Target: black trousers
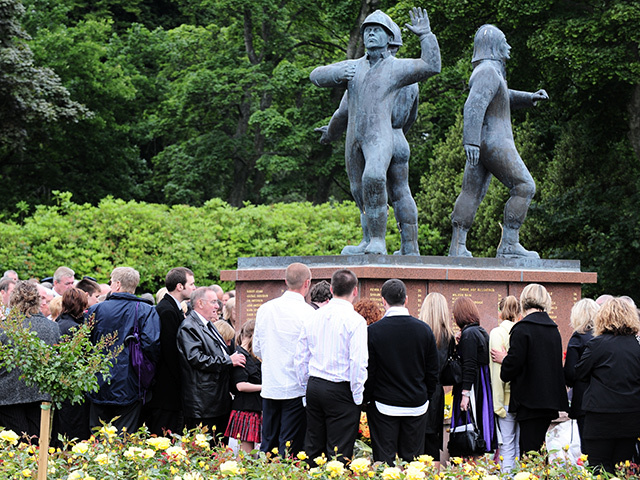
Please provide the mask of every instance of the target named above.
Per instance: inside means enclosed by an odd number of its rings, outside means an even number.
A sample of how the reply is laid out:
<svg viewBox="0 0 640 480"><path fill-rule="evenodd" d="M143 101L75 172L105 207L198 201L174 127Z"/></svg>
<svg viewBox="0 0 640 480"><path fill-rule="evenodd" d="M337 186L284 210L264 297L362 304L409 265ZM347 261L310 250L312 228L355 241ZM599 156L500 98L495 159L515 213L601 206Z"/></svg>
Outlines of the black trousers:
<svg viewBox="0 0 640 480"><path fill-rule="evenodd" d="M518 422L520 429L519 443L521 455L525 455L528 451L540 451L545 441L547 431L553 419L548 417L544 417L540 418L535 418L519 421Z"/></svg>
<svg viewBox="0 0 640 480"><path fill-rule="evenodd" d="M286 451L292 456L303 450L307 422L306 417L305 408L302 401L302 397L280 400L262 398L263 413L262 438L260 449L264 452L271 452L273 448L277 448L280 455L285 455ZM289 441L289 447L286 446Z"/></svg>
<svg viewBox="0 0 640 480"><path fill-rule="evenodd" d="M13 430L16 434L20 435L25 434L30 437L34 436L38 437L40 433L39 429L41 414L40 402L34 402L25 404L5 405L0 406L0 425L9 430ZM38 444L37 437L34 442Z"/></svg>
<svg viewBox="0 0 640 480"><path fill-rule="evenodd" d="M589 465L594 467L598 470L604 469L606 472L615 473L615 465L626 460L631 460L635 452L636 438L632 438L625 438L583 439L582 449L588 456Z"/></svg>
<svg viewBox="0 0 640 480"><path fill-rule="evenodd" d="M96 404L91 401L90 408L90 416L89 421L91 429L102 426L101 420L106 423L111 422L111 425L117 428L119 433L124 429L128 432L132 433L137 431L140 426L140 417L142 405L142 401L137 401L129 405L114 405Z"/></svg>
<svg viewBox="0 0 640 480"><path fill-rule="evenodd" d="M427 413L420 416L390 416L380 413L373 401L367 408L367 417L370 430L374 461L378 461L393 465L396 459L396 455L406 462L410 462L423 453L427 420Z"/></svg>
<svg viewBox="0 0 640 480"><path fill-rule="evenodd" d="M307 431L305 445L305 451L311 460L324 453L329 460L337 455L339 460L345 462L353 456L354 443L357 436L360 416L360 407L354 403L349 381L337 383L311 376L308 381L306 398L307 402Z"/></svg>
<svg viewBox="0 0 640 480"><path fill-rule="evenodd" d="M142 410L142 423L145 423L148 429L150 434L155 434L159 436L163 436L165 431L169 431L173 433L182 433L185 424L182 411L168 410L160 408L144 406Z"/></svg>

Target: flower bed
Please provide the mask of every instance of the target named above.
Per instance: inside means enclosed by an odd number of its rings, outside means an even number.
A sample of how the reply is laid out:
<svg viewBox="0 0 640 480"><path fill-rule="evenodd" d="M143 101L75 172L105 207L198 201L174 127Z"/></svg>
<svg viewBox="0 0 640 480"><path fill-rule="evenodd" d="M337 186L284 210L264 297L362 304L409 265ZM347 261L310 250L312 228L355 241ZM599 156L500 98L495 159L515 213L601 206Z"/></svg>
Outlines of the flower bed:
<svg viewBox="0 0 640 480"><path fill-rule="evenodd" d="M89 441L69 444L67 449L49 450L48 480L79 480L166 479L170 480L251 479L342 479L420 480L424 479L495 480L510 478L515 480L556 479L603 479L614 478L605 474L597 477L585 466L573 464L560 458L551 461L546 454L537 454L525 459L508 475L501 472L499 467L488 455L472 462L453 457L449 464L438 471L431 457L425 455L410 463L401 463L397 466L373 465L366 452L347 465L335 460L323 458L316 458L317 467L309 469L304 451L287 459L280 458L275 451L265 455L236 455L229 449L209 447L211 436L200 431L191 431L181 435L173 434L167 437L149 437L144 429L132 434L118 435L115 428L107 425L98 430ZM38 447L24 442L11 430L0 431L0 470L3 479L35 479L38 459ZM628 463L619 467L617 474L618 478L639 478L637 465Z"/></svg>

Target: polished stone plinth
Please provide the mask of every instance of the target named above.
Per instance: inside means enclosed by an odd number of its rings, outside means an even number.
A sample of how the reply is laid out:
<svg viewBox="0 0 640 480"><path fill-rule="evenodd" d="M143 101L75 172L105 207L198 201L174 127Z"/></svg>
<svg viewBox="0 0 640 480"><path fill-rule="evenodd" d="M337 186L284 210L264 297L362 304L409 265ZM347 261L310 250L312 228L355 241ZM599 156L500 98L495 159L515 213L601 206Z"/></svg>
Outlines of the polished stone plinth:
<svg viewBox="0 0 640 480"><path fill-rule="evenodd" d="M239 258L237 270L221 271L221 280L236 282L236 301L241 323L254 318L259 305L282 294L285 290L284 277L285 269L290 263L299 262L308 265L312 272L313 281L328 280L337 269L348 268L359 277L359 297L380 301L380 288L388 278L398 278L404 281L408 290L408 307L412 315L417 316L425 296L432 291L442 293L449 301L450 309L457 297L466 296L472 298L480 310L482 326L488 331L498 325L497 305L501 297L509 295L519 296L523 288L530 283L539 283L545 286L551 294L553 305L550 315L559 325L565 347L572 332L569 322L570 310L574 303L581 298L581 285L588 283L597 283L597 273L581 272L579 261L568 260L473 258L440 257L426 256L416 257L381 255L360 255L356 256L264 257Z"/></svg>

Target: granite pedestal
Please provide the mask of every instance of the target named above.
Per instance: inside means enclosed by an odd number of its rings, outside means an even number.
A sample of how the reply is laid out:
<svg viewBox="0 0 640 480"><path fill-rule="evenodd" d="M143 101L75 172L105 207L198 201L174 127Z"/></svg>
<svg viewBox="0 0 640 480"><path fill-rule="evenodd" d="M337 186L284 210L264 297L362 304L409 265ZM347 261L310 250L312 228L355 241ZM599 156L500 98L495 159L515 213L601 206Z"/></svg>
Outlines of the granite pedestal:
<svg viewBox="0 0 640 480"><path fill-rule="evenodd" d="M553 306L550 315L559 326L565 348L572 333L569 323L570 311L574 303L581 299L581 284L597 282L597 273L581 272L579 261L569 260L472 258L450 257L364 255L352 256L266 257L239 258L237 270L221 271L221 280L236 282L236 305L240 320L239 325L248 320L254 319L258 308L263 303L282 294L285 290L284 275L286 267L293 262L301 262L311 269L313 282L328 280L337 269L348 268L359 277L359 299L368 298L381 303L380 290L383 283L390 278L398 278L405 282L408 292L408 307L411 314L417 317L424 299L429 292L440 292L448 299L450 310L456 298L465 296L472 298L480 310L481 324L488 332L498 324L497 305L502 297L512 295L518 297L525 286L530 283L540 283L548 289L553 301Z"/></svg>

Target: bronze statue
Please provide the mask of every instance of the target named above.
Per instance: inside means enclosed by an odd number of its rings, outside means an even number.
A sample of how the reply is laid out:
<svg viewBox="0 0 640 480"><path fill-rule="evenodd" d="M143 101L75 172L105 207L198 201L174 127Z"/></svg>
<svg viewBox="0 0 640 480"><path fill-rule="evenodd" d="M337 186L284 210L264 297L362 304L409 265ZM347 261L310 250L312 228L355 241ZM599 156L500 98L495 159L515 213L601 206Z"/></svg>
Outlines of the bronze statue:
<svg viewBox="0 0 640 480"><path fill-rule="evenodd" d="M505 206L501 240L497 250L497 257L508 258L540 258L536 252L526 250L519 242L519 230L525 219L529 205L535 193L535 182L515 148L511 124L510 109L535 105L539 101L549 99L544 89L533 93L508 89L505 74L505 63L509 58L510 47L503 33L493 25L483 25L477 32L474 39L474 51L472 61L474 69L469 81L470 93L464 107L463 143L467 160L464 172L462 190L456 201L452 216L453 232L449 256L472 257L466 246L467 233L472 224L478 207L486 194L493 174L510 190L510 197Z"/></svg>
<svg viewBox="0 0 640 480"><path fill-rule="evenodd" d="M399 254L419 255L417 243L417 210L408 185L408 162L410 151L404 134L414 121L417 110L417 83L440 72L440 53L436 38L431 32L426 10L415 8L410 13L412 24L406 27L420 38L422 54L420 59L396 59L391 51L401 43L399 28L387 15L378 10L367 17L361 27L367 55L359 59L316 68L310 75L311 81L318 86L329 87L346 83L348 95L343 98L345 105L338 108L336 122L320 129L323 133L322 142L332 141L340 135L345 121L347 134L345 153L347 171L353 196L361 212L363 239L359 245L344 247L342 254L386 254L387 201L390 196L401 232L402 244Z"/></svg>

